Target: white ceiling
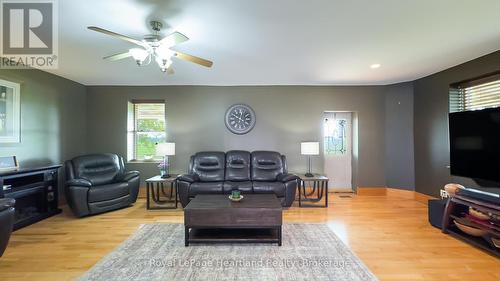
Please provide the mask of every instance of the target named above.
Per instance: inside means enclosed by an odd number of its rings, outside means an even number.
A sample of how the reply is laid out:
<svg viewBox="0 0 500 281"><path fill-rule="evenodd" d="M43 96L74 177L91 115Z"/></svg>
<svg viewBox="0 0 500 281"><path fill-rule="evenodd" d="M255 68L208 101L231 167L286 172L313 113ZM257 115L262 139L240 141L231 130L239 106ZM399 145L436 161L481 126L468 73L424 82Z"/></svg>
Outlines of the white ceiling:
<svg viewBox="0 0 500 281"><path fill-rule="evenodd" d="M495 0L325 0L187 0L157 1L153 0L59 0L59 69L50 72L87 85L322 85L387 84L420 78L500 49L500 1ZM188 36L190 40L174 48L194 55L213 60L215 65L209 69L174 58L175 75L164 75L155 64L140 69L131 58L116 62L102 61L103 56L129 50L133 45L86 29L87 26L97 26L137 38L151 32L147 23L152 19L159 19L171 27L164 34L176 30ZM383 65L378 69L370 69L370 65L376 63Z"/></svg>

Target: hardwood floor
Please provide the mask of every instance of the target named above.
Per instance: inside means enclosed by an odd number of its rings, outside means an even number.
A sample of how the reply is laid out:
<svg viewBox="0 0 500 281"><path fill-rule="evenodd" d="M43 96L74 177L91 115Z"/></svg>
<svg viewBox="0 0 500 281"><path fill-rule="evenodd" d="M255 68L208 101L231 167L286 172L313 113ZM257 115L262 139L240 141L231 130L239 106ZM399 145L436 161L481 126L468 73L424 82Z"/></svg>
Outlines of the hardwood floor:
<svg viewBox="0 0 500 281"><path fill-rule="evenodd" d="M499 260L469 245L443 234L437 229L430 226L427 220L427 206L403 192L390 192L382 196L354 196L350 198L342 198L337 194L330 194L330 208L304 208L292 207L284 213L285 222L318 222L328 224L332 229L356 254L380 280L500 280L500 265ZM75 219L67 208L59 215L20 230L14 233L6 252L0 260L0 280L66 280L75 278L87 270L117 246L136 230L141 223L183 223L182 210L145 211L146 200L142 198L132 207L96 216L80 219Z"/></svg>

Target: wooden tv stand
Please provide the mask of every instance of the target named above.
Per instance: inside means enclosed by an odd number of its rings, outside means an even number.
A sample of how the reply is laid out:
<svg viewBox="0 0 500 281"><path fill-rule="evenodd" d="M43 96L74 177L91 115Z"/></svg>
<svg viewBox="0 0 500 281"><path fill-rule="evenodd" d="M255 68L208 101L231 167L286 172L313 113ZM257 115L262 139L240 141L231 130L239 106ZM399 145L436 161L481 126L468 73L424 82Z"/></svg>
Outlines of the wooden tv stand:
<svg viewBox="0 0 500 281"><path fill-rule="evenodd" d="M490 241L492 236L500 239L500 232L497 227L480 224L467 219L460 217L461 213L466 212L470 206L471 207L484 213L489 213L494 214L500 217L500 206L496 204L462 195L457 194L449 198L444 211L443 216L442 232L449 234L463 241L473 245L497 257L500 257L500 248L495 247ZM469 235L461 231L452 221L456 219L469 226L481 229L488 233L482 237L477 237Z"/></svg>
<svg viewBox="0 0 500 281"><path fill-rule="evenodd" d="M52 165L48 166L26 167L14 170L0 172L0 198L13 198L16 200L15 207L15 217L14 230L16 230L52 216L61 213L61 209L58 208L58 171L61 165Z"/></svg>

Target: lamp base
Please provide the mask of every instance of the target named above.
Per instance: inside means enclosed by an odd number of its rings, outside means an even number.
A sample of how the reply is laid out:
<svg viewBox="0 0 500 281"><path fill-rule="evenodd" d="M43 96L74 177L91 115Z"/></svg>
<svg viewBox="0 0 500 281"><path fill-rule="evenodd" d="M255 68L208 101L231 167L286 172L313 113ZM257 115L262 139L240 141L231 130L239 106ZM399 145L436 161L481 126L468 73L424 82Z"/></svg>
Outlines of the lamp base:
<svg viewBox="0 0 500 281"><path fill-rule="evenodd" d="M305 173L305 177L313 177L315 176L311 173Z"/></svg>

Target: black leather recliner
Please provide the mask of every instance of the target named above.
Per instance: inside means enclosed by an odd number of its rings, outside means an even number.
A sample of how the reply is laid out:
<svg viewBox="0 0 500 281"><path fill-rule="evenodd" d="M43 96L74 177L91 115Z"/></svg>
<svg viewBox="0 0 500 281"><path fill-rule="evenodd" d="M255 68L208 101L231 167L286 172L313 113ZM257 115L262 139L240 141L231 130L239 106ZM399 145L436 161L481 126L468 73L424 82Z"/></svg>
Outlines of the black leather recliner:
<svg viewBox="0 0 500 281"><path fill-rule="evenodd" d="M14 207L15 203L15 200L10 198L1 198L0 201L0 257L2 256L6 248L10 238L13 228L15 217L15 211Z"/></svg>
<svg viewBox="0 0 500 281"><path fill-rule="evenodd" d="M277 152L269 151L255 151L251 153L247 151L230 151L226 153L222 152L199 152L191 156L188 174L181 175L177 178L178 190L181 203L184 208L189 203L190 199L199 194L230 194L233 189L238 189L244 194L257 194L274 193L281 200L282 206L287 207L291 206L294 200L298 181L298 177L292 174L288 174L286 162L286 157Z"/></svg>
<svg viewBox="0 0 500 281"><path fill-rule="evenodd" d="M69 205L76 216L80 217L88 215L92 215L128 206L135 202L137 198L139 189L140 179L138 171L132 171L126 172L124 165L123 158L113 154L95 154L91 155L80 156L66 162L66 197Z"/></svg>

